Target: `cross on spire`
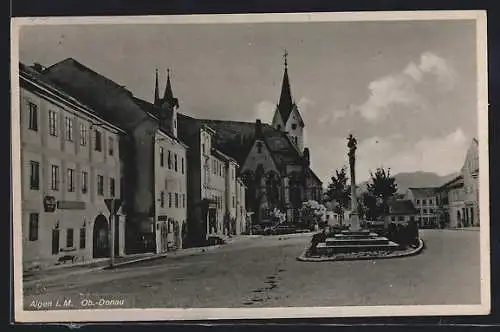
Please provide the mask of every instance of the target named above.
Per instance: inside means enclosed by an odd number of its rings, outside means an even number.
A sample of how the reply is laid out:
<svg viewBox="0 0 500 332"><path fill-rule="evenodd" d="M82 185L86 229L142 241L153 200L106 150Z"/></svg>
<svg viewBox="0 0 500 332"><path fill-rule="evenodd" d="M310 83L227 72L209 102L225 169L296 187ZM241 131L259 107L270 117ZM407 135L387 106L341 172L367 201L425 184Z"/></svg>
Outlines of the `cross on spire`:
<svg viewBox="0 0 500 332"><path fill-rule="evenodd" d="M287 62L288 52L286 48L284 49L284 53L283 55L285 68L287 68L288 63Z"/></svg>

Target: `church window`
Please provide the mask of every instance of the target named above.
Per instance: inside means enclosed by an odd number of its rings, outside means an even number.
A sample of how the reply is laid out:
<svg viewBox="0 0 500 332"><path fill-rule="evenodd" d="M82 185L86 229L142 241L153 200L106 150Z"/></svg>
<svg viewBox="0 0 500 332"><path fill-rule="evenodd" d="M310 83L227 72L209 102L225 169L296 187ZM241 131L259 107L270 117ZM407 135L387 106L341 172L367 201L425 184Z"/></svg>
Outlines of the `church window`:
<svg viewBox="0 0 500 332"><path fill-rule="evenodd" d="M262 142L258 142L257 145L257 151L258 153L262 153Z"/></svg>
<svg viewBox="0 0 500 332"><path fill-rule="evenodd" d="M293 123L291 126L292 130L296 130L297 128L297 124Z"/></svg>

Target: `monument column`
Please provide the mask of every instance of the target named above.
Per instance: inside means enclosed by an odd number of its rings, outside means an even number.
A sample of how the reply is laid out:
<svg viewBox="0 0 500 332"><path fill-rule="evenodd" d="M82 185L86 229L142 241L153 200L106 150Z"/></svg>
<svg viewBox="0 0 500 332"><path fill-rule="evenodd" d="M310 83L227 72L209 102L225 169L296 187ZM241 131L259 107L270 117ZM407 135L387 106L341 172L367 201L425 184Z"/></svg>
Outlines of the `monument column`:
<svg viewBox="0 0 500 332"><path fill-rule="evenodd" d="M348 153L350 169L351 189L351 203L350 226L350 231L357 231L361 230L359 217L358 212L358 205L356 192L355 169L355 151L357 146L357 142L355 138L351 134L348 138L348 143L349 153Z"/></svg>

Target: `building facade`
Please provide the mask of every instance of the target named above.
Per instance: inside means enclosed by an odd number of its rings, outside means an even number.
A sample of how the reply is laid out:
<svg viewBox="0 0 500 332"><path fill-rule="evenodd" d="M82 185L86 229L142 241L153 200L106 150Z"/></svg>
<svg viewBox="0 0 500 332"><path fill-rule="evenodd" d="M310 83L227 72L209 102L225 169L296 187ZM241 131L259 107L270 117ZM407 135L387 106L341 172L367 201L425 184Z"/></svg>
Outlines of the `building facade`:
<svg viewBox="0 0 500 332"><path fill-rule="evenodd" d="M93 107L105 119L118 125L125 130L126 134L120 142L120 151L122 175L122 186L123 210L126 215L126 252L130 254L140 252L160 252L172 246L182 245L182 222L186 219L185 214L187 207L182 207L182 196L185 192L187 172L182 173L182 160L186 155L186 145L177 138L177 114L178 102L172 95L170 79L168 78L163 99L158 97L158 85L156 87L154 104L137 98L122 86L99 74L73 59L66 59L44 70L44 76L56 83L70 93ZM165 205L161 207L162 191L165 196ZM175 171L175 156L177 156L177 171ZM178 205L176 209L175 204L176 193ZM169 192L172 204L169 206ZM170 161L167 157L170 150Z"/></svg>
<svg viewBox="0 0 500 332"><path fill-rule="evenodd" d="M410 188L406 191L405 199L412 201L412 202L417 210L418 211L417 220L419 227L424 228L434 228L438 227L439 203L439 195L436 188L432 187L426 188Z"/></svg>
<svg viewBox="0 0 500 332"><path fill-rule="evenodd" d="M110 212L105 203L104 199L120 197L120 186L121 172L119 142L124 131L97 115L95 111L64 92L44 78L39 67L33 68L20 64L21 159L22 167L22 212L23 234L23 262L26 268L37 266L45 266L70 262L74 263L110 256ZM124 251L124 218L118 215L115 219L115 255L122 255Z"/></svg>
<svg viewBox="0 0 500 332"><path fill-rule="evenodd" d="M389 212L388 217L388 222L398 224L408 224L409 222L413 222L417 221L418 216L420 216L420 211L416 208L411 200L391 200L388 202Z"/></svg>
<svg viewBox="0 0 500 332"><path fill-rule="evenodd" d="M464 213L465 209L464 200L464 184L463 177L460 175L438 188L437 192L439 193L439 219L441 228L452 228L461 227L464 222Z"/></svg>
<svg viewBox="0 0 500 332"><path fill-rule="evenodd" d="M474 138L466 154L465 160L460 172L463 178L464 186L464 212L463 210L464 221L463 226L479 226L480 223L479 216L480 207L479 209L479 167L478 140Z"/></svg>

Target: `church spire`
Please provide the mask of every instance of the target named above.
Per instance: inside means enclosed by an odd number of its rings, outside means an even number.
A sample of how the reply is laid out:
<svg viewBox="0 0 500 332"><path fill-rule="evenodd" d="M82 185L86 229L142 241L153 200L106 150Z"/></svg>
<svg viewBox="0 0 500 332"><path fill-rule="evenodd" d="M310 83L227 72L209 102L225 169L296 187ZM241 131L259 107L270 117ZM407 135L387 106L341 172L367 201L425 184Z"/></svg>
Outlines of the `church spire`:
<svg viewBox="0 0 500 332"><path fill-rule="evenodd" d="M171 82L170 77L170 69L167 69L167 81L164 93L163 100L164 102L168 102L172 107L178 107L178 99L174 97L172 90Z"/></svg>
<svg viewBox="0 0 500 332"><path fill-rule="evenodd" d="M283 56L284 58L284 73L283 77L281 93L278 105L278 109L285 124L292 110L293 104L288 74L288 60L287 62L288 53L286 49Z"/></svg>
<svg viewBox="0 0 500 332"><path fill-rule="evenodd" d="M158 69L156 69L155 72L155 81L154 98L154 105L159 105L160 103L159 90L158 73Z"/></svg>

